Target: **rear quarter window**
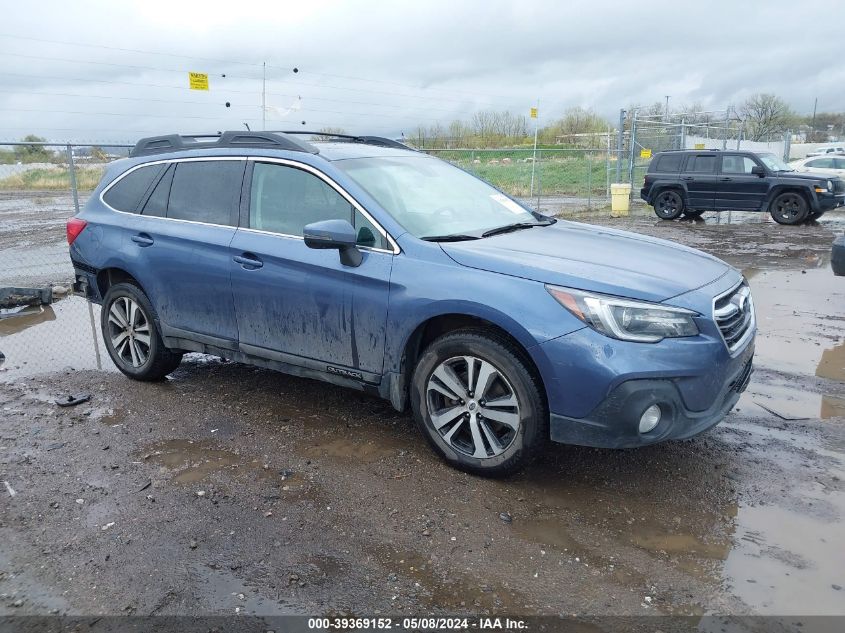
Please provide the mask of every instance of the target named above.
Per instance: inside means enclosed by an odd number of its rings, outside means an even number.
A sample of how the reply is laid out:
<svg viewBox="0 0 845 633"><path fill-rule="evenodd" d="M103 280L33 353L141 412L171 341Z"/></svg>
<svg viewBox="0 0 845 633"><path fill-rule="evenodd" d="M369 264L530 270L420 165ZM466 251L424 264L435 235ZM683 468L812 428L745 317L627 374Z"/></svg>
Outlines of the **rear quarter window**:
<svg viewBox="0 0 845 633"><path fill-rule="evenodd" d="M139 205L165 167L161 164L140 167L128 173L113 184L103 195L104 202L114 209L125 212L136 213Z"/></svg>
<svg viewBox="0 0 845 633"><path fill-rule="evenodd" d="M678 153L679 154L663 154L658 156L656 161L654 161L652 169L649 171L658 172L676 172L680 171L683 155Z"/></svg>
<svg viewBox="0 0 845 633"><path fill-rule="evenodd" d="M177 163L170 190L166 217L170 218L221 225L235 225L237 202L239 201L245 162L238 160L217 160L215 161L189 161Z"/></svg>

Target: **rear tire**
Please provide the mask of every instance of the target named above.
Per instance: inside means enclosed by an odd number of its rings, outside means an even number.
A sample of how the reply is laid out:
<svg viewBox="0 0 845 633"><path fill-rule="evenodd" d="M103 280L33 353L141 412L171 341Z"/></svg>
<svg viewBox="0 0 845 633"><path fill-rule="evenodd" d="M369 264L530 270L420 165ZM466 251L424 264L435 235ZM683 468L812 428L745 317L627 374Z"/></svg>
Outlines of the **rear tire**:
<svg viewBox="0 0 845 633"><path fill-rule="evenodd" d="M792 225L799 224L807 219L809 212L809 206L805 197L800 193L793 191L787 191L775 197L770 206L770 215L777 223L785 225Z"/></svg>
<svg viewBox="0 0 845 633"><path fill-rule="evenodd" d="M684 202L681 193L673 189L668 189L659 192L656 196L653 205L655 213L659 218L666 220L673 220L681 216L684 211Z"/></svg>
<svg viewBox="0 0 845 633"><path fill-rule="evenodd" d="M437 453L454 467L464 471L484 476L504 476L519 471L536 455L548 437L548 413L539 379L535 377L521 351L508 340L494 331L483 329L465 329L444 335L434 341L420 356L413 374L410 388L411 404L417 426Z"/></svg>
<svg viewBox="0 0 845 633"><path fill-rule="evenodd" d="M104 298L101 313L101 329L107 351L118 369L127 376L135 380L146 381L160 380L179 366L183 353L173 351L165 347L160 334L157 316L149 300L140 288L130 283L119 283L110 287Z"/></svg>

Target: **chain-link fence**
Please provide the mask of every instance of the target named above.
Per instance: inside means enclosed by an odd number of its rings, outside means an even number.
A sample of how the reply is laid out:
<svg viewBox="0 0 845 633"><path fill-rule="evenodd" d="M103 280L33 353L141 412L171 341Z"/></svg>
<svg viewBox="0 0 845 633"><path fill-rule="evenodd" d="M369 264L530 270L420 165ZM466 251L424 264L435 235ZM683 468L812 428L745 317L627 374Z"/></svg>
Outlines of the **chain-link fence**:
<svg viewBox="0 0 845 633"><path fill-rule="evenodd" d="M9 379L68 366L78 369L102 367L101 343L96 322L98 311L81 298L67 296L74 275L65 237L66 220L77 212L96 186L108 161L127 155L129 145L104 146L55 144L36 142L0 142L0 369L3 377Z"/></svg>
<svg viewBox="0 0 845 633"><path fill-rule="evenodd" d="M14 377L48 369L100 367L103 349L98 330L98 308L89 306L83 298L66 296L74 275L66 243L65 222L83 206L98 183L108 162L126 156L132 145L57 144L41 142L0 142L0 355L0 376ZM610 150L610 134L603 137L601 149L564 148L512 149L455 149L426 151L477 175L530 206L547 213L603 208L609 206L609 188L615 177L617 154ZM14 288L21 290L21 296L49 296L49 300L5 300ZM621 171L627 173L627 157Z"/></svg>
<svg viewBox="0 0 845 633"><path fill-rule="evenodd" d="M554 148L520 148L516 149L424 149L428 153L448 161L484 179L506 193L543 212L555 213L568 209L589 209L608 206L611 184L617 159L615 153L606 149Z"/></svg>

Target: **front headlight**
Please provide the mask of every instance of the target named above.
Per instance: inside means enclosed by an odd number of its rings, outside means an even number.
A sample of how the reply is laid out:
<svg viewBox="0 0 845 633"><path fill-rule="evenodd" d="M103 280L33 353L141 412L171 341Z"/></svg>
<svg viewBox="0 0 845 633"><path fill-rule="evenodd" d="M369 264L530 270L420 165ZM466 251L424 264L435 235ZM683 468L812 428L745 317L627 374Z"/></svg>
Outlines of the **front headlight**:
<svg viewBox="0 0 845 633"><path fill-rule="evenodd" d="M697 313L686 309L598 294L547 285L546 289L559 303L580 320L599 332L610 337L628 341L655 343L667 338L694 336L700 332L693 319Z"/></svg>
<svg viewBox="0 0 845 633"><path fill-rule="evenodd" d="M828 180L827 183L827 190L831 192L834 191L834 182L833 184L832 180Z"/></svg>

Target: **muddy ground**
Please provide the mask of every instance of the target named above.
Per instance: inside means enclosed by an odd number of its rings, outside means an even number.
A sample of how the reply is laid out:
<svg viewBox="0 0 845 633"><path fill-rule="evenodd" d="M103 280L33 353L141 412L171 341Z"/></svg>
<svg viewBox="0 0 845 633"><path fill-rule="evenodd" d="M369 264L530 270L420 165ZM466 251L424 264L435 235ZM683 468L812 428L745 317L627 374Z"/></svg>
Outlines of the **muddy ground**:
<svg viewBox="0 0 845 633"><path fill-rule="evenodd" d="M616 615L681 614L845 614L845 460L845 279L832 276L828 262L830 243L845 227L845 213L831 213L812 225L785 228L754 214L707 214L701 222L659 222L653 215L637 212L616 220L598 212L578 219L676 240L712 252L745 271L753 290L759 321L756 368L749 390L724 422L702 437L635 450L617 451L550 445L540 461L519 476L497 482L462 474L438 461L405 414L397 414L386 402L329 385L197 355L188 355L179 370L162 384L133 383L116 372L91 330L98 313L73 296L37 314L0 321L0 349L6 354L0 384L0 614L406 614L449 613ZM62 409L53 400L72 394L91 394L90 402Z"/></svg>

